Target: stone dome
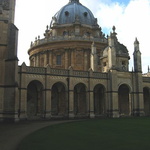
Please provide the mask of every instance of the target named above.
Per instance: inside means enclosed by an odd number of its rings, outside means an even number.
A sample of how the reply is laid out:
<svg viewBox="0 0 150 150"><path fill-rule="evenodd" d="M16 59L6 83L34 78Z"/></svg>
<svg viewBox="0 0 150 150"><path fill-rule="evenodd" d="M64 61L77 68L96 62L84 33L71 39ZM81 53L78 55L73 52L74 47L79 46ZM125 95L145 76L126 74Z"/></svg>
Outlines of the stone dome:
<svg viewBox="0 0 150 150"><path fill-rule="evenodd" d="M92 26L97 25L97 20L94 16L92 12L86 7L82 5L79 1L80 0L70 0L68 4L63 7L56 13L52 19L50 26L52 27L54 24L61 25L68 24L72 24L77 22L83 24Z"/></svg>

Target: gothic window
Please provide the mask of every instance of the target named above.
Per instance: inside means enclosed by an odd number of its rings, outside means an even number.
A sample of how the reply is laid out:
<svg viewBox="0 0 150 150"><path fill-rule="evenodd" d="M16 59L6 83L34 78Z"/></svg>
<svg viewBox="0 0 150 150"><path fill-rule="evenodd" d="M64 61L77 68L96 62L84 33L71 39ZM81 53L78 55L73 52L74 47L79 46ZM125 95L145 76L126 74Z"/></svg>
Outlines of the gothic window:
<svg viewBox="0 0 150 150"><path fill-rule="evenodd" d="M61 55L57 55L56 58L56 65L61 65L62 61L61 63Z"/></svg>

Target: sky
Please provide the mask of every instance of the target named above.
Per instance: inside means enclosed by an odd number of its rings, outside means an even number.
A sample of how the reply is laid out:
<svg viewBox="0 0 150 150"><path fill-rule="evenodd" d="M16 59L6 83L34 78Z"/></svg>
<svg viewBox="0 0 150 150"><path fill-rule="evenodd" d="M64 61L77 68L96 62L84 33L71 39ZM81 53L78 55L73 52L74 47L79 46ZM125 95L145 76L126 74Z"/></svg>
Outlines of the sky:
<svg viewBox="0 0 150 150"><path fill-rule="evenodd" d="M117 36L120 43L124 44L127 48L129 52L131 58L130 63L130 71L132 70L133 64L133 57L134 47L133 43L134 43L136 36L140 43L140 50L142 54L142 67L143 73L147 72L148 65L150 65L150 45L149 47L150 39L150 0L80 0L80 3L89 8L93 12L94 16L98 19L98 23L102 29L104 33L109 35L112 30L112 27L115 26L116 28ZM50 24L52 18L55 14L58 11L65 5L70 1L68 0L16 0L16 5L15 24L19 30L18 52L19 64L20 66L24 62L29 66L29 57L27 52L30 47L30 43L35 40L35 37L39 36L43 39L43 34L46 30L46 26Z"/></svg>

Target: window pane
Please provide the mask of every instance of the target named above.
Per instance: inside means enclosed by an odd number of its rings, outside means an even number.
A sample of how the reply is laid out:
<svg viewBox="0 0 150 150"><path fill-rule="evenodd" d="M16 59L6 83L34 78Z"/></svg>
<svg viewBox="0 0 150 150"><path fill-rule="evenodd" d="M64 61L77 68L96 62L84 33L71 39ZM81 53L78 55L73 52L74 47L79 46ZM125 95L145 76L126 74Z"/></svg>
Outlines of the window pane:
<svg viewBox="0 0 150 150"><path fill-rule="evenodd" d="M61 55L57 55L56 62L57 65L61 65Z"/></svg>

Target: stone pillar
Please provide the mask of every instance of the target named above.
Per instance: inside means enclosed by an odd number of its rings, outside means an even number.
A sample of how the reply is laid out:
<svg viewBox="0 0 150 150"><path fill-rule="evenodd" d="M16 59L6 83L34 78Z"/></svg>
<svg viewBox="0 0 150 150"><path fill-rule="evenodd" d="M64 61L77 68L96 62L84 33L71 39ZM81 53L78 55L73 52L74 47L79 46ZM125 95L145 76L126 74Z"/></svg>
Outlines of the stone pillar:
<svg viewBox="0 0 150 150"><path fill-rule="evenodd" d="M51 94L52 94L50 89L46 89L45 92L46 92L45 95L46 102L45 103L45 110L46 108L45 113L45 118L48 119L51 117Z"/></svg>
<svg viewBox="0 0 150 150"><path fill-rule="evenodd" d="M74 69L75 63L75 58L76 60L75 55L75 50L74 48L71 52L71 65Z"/></svg>
<svg viewBox="0 0 150 150"><path fill-rule="evenodd" d="M46 52L45 51L44 58L44 66L41 67L45 67L47 64L47 57L48 53Z"/></svg>
<svg viewBox="0 0 150 150"><path fill-rule="evenodd" d="M22 73L18 74L20 75L20 79L19 88L20 86L19 95L19 115L18 113L20 120L23 120L27 118L27 89L28 85L25 83L27 82L26 79L26 65L24 62L21 66L20 71Z"/></svg>
<svg viewBox="0 0 150 150"><path fill-rule="evenodd" d="M89 103L90 107L90 118L95 118L94 109L94 98L93 91L89 91L90 105Z"/></svg>
<svg viewBox="0 0 150 150"><path fill-rule="evenodd" d="M97 54L97 52L96 47L94 41L91 47L91 61L90 59L91 63L91 67L93 71L97 71L98 61L97 57L98 59Z"/></svg>
<svg viewBox="0 0 150 150"><path fill-rule="evenodd" d="M84 54L84 71L87 71L88 67L88 60L87 55L87 51L85 49Z"/></svg>
<svg viewBox="0 0 150 150"><path fill-rule="evenodd" d="M69 92L69 118L72 119L75 117L74 112L74 92L75 91L71 90Z"/></svg>
<svg viewBox="0 0 150 150"><path fill-rule="evenodd" d="M51 108L52 98L51 100L52 96L52 89L50 89L50 78L46 76L45 85L45 118L49 119L51 116L51 110L52 112ZM50 65L47 65L46 72L48 74L52 73L51 72L51 69Z"/></svg>
<svg viewBox="0 0 150 150"><path fill-rule="evenodd" d="M68 77L68 94L69 108L69 118L72 119L75 117L74 110L74 89L73 85L72 87L74 78ZM73 74L73 68L71 67L69 67L69 74L67 75L72 76Z"/></svg>
<svg viewBox="0 0 150 150"><path fill-rule="evenodd" d="M110 98L109 96L111 102L109 103L111 104L110 108L109 112L110 110L110 115L115 118L118 118L119 117L119 113L118 98L118 88L116 80L117 82L117 71L115 70L111 70L110 73L110 77L109 88L108 86L109 90L108 88L110 96Z"/></svg>
<svg viewBox="0 0 150 150"><path fill-rule="evenodd" d="M132 96L130 92L129 97L129 116L133 115L132 114L132 106L133 108L132 100Z"/></svg>
<svg viewBox="0 0 150 150"><path fill-rule="evenodd" d="M91 90L92 80L93 79L89 78L89 102L90 100L89 105L90 111L89 109L90 113L90 118L95 118L94 109L94 94L93 96L94 93L92 88ZM89 71L89 76L92 77L93 76L93 72L91 68Z"/></svg>
<svg viewBox="0 0 150 150"><path fill-rule="evenodd" d="M133 115L136 116L143 116L144 114L144 107L143 92L142 73L138 72L134 72L136 73L132 73L133 91L133 106L134 104L133 109Z"/></svg>
<svg viewBox="0 0 150 150"><path fill-rule="evenodd" d="M49 51L49 64L52 68L53 60L52 51Z"/></svg>
<svg viewBox="0 0 150 150"><path fill-rule="evenodd" d="M112 101L112 117L114 118L118 118L119 116L119 112L118 107L119 109L118 102L118 91L114 92L111 93Z"/></svg>
<svg viewBox="0 0 150 150"><path fill-rule="evenodd" d="M90 108L90 91L86 91L86 104L87 106L86 111L87 109L86 116L88 116L89 117L91 113Z"/></svg>
<svg viewBox="0 0 150 150"><path fill-rule="evenodd" d="M41 54L37 54L36 57L36 64L35 62L37 68L40 64L39 65L40 60L39 62L40 57L38 56Z"/></svg>
<svg viewBox="0 0 150 150"><path fill-rule="evenodd" d="M20 110L19 116L20 120L23 120L27 118L27 89L25 88L21 88L20 91L19 95L20 93L19 101L20 99L20 105L19 112Z"/></svg>

